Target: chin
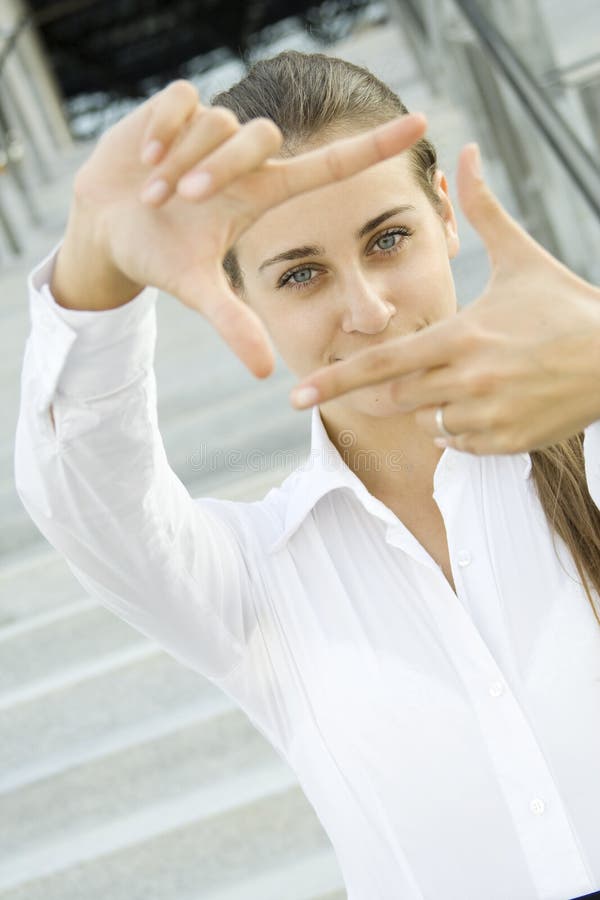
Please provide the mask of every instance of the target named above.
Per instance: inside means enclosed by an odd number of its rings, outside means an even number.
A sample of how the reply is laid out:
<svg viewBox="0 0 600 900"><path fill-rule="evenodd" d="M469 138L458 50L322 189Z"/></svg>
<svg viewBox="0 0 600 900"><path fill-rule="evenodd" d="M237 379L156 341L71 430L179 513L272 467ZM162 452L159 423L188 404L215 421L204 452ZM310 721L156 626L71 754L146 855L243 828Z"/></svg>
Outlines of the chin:
<svg viewBox="0 0 600 900"><path fill-rule="evenodd" d="M390 396L391 390L391 383L367 386L353 391L349 394L328 402L336 403L338 410L341 406L359 414L380 418L405 417L410 414L400 412ZM324 408L326 404L321 404Z"/></svg>

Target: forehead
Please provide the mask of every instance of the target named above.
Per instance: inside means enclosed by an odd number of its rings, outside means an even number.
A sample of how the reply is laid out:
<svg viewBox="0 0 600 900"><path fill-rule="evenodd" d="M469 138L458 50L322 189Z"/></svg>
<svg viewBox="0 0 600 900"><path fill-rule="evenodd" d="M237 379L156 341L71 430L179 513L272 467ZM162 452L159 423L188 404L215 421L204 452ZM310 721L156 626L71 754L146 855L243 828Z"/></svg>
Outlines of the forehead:
<svg viewBox="0 0 600 900"><path fill-rule="evenodd" d="M295 197L263 214L239 239L236 248L242 267L245 261L250 264L257 255L284 249L293 241L326 243L326 235L338 232L341 227L344 232L353 233L365 222L385 209L408 203L413 204L420 212L428 202L409 168L407 155L403 153L366 169L347 179Z"/></svg>

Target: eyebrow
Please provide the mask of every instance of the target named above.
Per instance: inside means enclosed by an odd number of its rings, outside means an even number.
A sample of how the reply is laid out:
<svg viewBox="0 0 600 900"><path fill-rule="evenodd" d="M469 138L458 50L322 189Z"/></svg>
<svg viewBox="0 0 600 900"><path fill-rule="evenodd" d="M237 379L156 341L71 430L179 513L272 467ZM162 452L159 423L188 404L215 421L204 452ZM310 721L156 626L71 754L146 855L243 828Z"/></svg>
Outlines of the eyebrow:
<svg viewBox="0 0 600 900"><path fill-rule="evenodd" d="M284 261L288 261L313 256L323 255L325 251L323 247L319 245L304 245L284 251L271 258L264 261L259 267L258 271L261 272L268 266ZM416 206L409 204L394 207L381 213L375 217L367 221L355 234L355 238L359 240L374 230L385 221L395 215L408 211L416 211Z"/></svg>

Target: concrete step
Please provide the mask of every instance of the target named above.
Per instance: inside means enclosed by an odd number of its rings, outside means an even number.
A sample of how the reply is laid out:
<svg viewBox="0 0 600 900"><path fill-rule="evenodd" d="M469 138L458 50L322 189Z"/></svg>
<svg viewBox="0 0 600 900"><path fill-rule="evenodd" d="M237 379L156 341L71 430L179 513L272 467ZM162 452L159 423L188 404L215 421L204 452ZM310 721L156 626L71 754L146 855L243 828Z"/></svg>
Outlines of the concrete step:
<svg viewBox="0 0 600 900"><path fill-rule="evenodd" d="M23 513L23 531L29 540L15 545L13 553L6 552L0 572L0 642L30 627L37 628L76 611L79 604L87 608L90 601L63 558L46 542L27 515L14 491L15 504ZM205 444L194 434L190 436L187 449L178 455L176 470L194 499L207 496L249 502L263 498L272 487L278 486L305 457L309 447L309 413L296 410L292 413L305 423L297 428L297 445L287 431L277 444L276 424L269 434L269 443L257 441L246 451L254 453L241 468L235 458L225 454L240 448L234 442L227 448L213 446L214 455L210 456L210 445ZM169 446L171 438L163 435L171 464L175 454ZM8 521L7 509L3 506L3 520Z"/></svg>
<svg viewBox="0 0 600 900"><path fill-rule="evenodd" d="M201 816L207 805L203 800L204 791L218 798L220 784L223 796L227 794L227 784L243 775L252 781L255 773L272 767L287 766L265 739L238 709L234 708L140 743L134 744L26 785L18 786L2 795L3 822L0 855L0 885L5 866L11 866L17 857L38 857L51 834L56 856L61 855L77 860L76 846L81 836L100 832L108 834L118 821L127 818L138 823L140 830L134 842L144 838L152 820L152 808L181 808L181 815L186 817L193 808L194 815ZM190 807L189 798L193 795L197 800ZM211 806L211 815L221 812Z"/></svg>
<svg viewBox="0 0 600 900"><path fill-rule="evenodd" d="M11 633L8 628L16 629L30 618L34 627L45 622L45 616L51 616L56 610L64 607L70 609L73 605L85 601L85 593L74 577L65 560L45 541L43 546L36 552L26 552L4 560L0 572L0 641L5 640Z"/></svg>
<svg viewBox="0 0 600 900"><path fill-rule="evenodd" d="M11 791L96 760L106 754L114 754L154 738L160 737L234 708L231 699L206 679L180 664L163 651L158 650L141 658L125 658L88 678L73 679L58 689L41 692L27 700L0 710L0 792Z"/></svg>
<svg viewBox="0 0 600 900"><path fill-rule="evenodd" d="M13 273L18 273L22 265L35 258L59 230L63 228L66 221L66 208L71 195L73 178L77 169L89 155L94 142L78 141L71 148L53 157L53 178L32 185L35 206L42 220L37 224L33 221L9 176L3 177L0 183L4 208L14 221L23 251L21 255L15 255L8 249L2 235L0 251L0 270L3 280L10 279Z"/></svg>
<svg viewBox="0 0 600 900"><path fill-rule="evenodd" d="M326 850L288 863L282 868L276 868L267 871L256 878L246 879L242 887L236 886L212 893L208 897L198 894L196 900L283 900L339 900L346 900L347 895L341 884L339 865L332 850Z"/></svg>
<svg viewBox="0 0 600 900"><path fill-rule="evenodd" d="M539 5L560 66L567 66L598 53L598 40L597 36L600 32L600 6L589 0L573 0L567 5L560 0L543 0Z"/></svg>
<svg viewBox="0 0 600 900"><path fill-rule="evenodd" d="M300 863L304 857L330 850L331 846L314 811L287 768L280 764L233 776L224 784L209 785L202 791L189 793L177 803L155 804L138 815L126 814L112 827L81 833L78 839L63 844L50 839L39 852L10 858L0 869L0 888L4 900L77 900L84 896L89 900L155 898L204 898L228 888L244 897L244 885L275 867L281 869Z"/></svg>
<svg viewBox="0 0 600 900"><path fill-rule="evenodd" d="M71 613L39 627L8 634L8 638L0 642L0 669L3 673L0 694L0 710L48 692L50 686L56 682L62 687L79 678L83 673L105 665L107 659L152 648L151 641L103 607L88 604L74 606Z"/></svg>

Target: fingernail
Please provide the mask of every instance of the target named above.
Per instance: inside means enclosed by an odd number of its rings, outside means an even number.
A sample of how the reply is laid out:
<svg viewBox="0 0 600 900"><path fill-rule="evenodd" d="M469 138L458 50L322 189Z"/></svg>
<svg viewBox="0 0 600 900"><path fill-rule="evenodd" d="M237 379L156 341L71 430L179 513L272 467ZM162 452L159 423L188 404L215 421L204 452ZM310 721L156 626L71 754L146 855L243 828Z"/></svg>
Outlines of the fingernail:
<svg viewBox="0 0 600 900"><path fill-rule="evenodd" d="M318 400L318 391L316 387L311 386L309 387L300 388L292 391L291 398L293 404L302 407L312 405Z"/></svg>
<svg viewBox="0 0 600 900"><path fill-rule="evenodd" d="M147 203L160 202L166 197L169 191L169 185L164 179L158 179L149 183L143 190L140 196L141 201Z"/></svg>
<svg viewBox="0 0 600 900"><path fill-rule="evenodd" d="M177 192L182 195L188 197L198 198L208 190L211 184L212 180L211 176L206 172L193 172L186 175L177 183Z"/></svg>
<svg viewBox="0 0 600 900"><path fill-rule="evenodd" d="M141 162L144 164L151 164L156 162L160 156L163 150L163 143L157 140L152 140L144 147L141 157Z"/></svg>
<svg viewBox="0 0 600 900"><path fill-rule="evenodd" d="M433 439L433 441L436 446L444 448L448 446L448 440L444 438L440 437L437 437Z"/></svg>

